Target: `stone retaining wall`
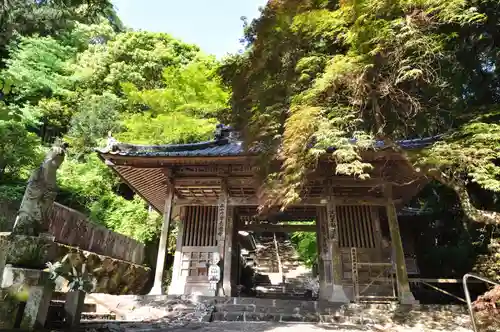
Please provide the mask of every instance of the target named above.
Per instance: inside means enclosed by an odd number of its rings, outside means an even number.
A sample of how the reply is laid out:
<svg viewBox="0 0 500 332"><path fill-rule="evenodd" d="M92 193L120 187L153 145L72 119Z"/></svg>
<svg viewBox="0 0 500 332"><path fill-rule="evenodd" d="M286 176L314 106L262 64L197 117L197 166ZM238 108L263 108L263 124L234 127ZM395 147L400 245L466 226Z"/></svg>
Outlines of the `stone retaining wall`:
<svg viewBox="0 0 500 332"><path fill-rule="evenodd" d="M145 245L133 239L112 231L100 225L90 222L85 215L77 211L57 203L54 203L49 215L49 233L55 237L54 241L79 248L83 250L141 265L144 261L145 255Z"/></svg>
<svg viewBox="0 0 500 332"><path fill-rule="evenodd" d="M9 236L10 246L6 262L12 266L7 265L3 274L3 279L0 288L10 287L14 284L29 284L33 274L45 268L47 262L54 263L60 261L65 257L62 268L70 272L74 267L78 273L82 272L84 264L86 271L90 273L95 282L93 291L117 295L134 294L143 294L148 291L146 285L151 275L151 269L147 267L118 259L90 252L74 247L55 242L45 238L20 235ZM66 281L62 280L56 283L56 291L66 291Z"/></svg>
<svg viewBox="0 0 500 332"><path fill-rule="evenodd" d="M49 214L49 233L55 237L54 241L79 248L83 250L141 265L144 263L145 255L145 245L133 239L118 233L112 231L100 225L93 223L83 214L75 210L55 202ZM0 201L0 232L11 232L20 204L19 202L12 202Z"/></svg>

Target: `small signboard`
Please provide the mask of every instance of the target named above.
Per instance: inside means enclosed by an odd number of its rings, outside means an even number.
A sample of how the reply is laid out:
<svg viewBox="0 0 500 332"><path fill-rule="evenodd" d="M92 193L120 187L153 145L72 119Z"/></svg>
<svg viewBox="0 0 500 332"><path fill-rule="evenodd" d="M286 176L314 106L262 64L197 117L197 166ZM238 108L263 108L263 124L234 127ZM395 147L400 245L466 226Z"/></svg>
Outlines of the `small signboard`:
<svg viewBox="0 0 500 332"><path fill-rule="evenodd" d="M220 267L217 265L211 265L209 268L208 273L208 277L210 282L213 282L218 283L220 280Z"/></svg>

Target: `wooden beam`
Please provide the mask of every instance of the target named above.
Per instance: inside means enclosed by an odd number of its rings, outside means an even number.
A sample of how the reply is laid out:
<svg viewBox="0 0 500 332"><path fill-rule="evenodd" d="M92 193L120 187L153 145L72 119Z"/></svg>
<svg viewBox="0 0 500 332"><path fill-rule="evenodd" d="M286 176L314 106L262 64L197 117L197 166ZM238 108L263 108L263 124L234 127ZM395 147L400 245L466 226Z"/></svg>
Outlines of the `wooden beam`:
<svg viewBox="0 0 500 332"><path fill-rule="evenodd" d="M288 225L266 224L250 224L239 227L239 230L243 231L266 232L282 232L286 233L299 232L316 232L316 224L310 225L312 224L302 225Z"/></svg>
<svg viewBox="0 0 500 332"><path fill-rule="evenodd" d="M335 196L336 201L336 205L360 205L383 206L387 205L387 199L383 198L373 197L365 196L367 197L343 197ZM193 198L185 197L176 201L175 203L183 206L196 205L202 205L215 206L218 202L218 198ZM260 203L256 197L230 197L228 200L228 205L233 206L258 206ZM322 198L305 198L292 206L326 206L327 200ZM398 200L394 200L394 205L401 202Z"/></svg>
<svg viewBox="0 0 500 332"><path fill-rule="evenodd" d="M378 186L384 184L384 180L381 178L374 178L363 180L352 178L339 177L335 176L331 177L325 176L320 176L316 177L314 176L309 180L329 180L331 184L335 187L373 187ZM198 182L219 183L220 185L221 178L217 176L212 175L206 176L193 176L182 174L176 174L176 178L179 179L178 185L185 183L194 182ZM227 178L228 182L235 181L242 181L246 182L255 180L254 176L234 175L228 175Z"/></svg>

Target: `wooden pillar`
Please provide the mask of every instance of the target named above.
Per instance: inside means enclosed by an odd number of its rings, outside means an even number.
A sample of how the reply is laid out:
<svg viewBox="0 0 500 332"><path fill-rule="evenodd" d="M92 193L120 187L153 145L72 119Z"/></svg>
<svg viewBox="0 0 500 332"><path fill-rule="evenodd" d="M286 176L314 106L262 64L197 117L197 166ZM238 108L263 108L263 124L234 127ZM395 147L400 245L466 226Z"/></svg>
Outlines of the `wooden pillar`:
<svg viewBox="0 0 500 332"><path fill-rule="evenodd" d="M181 277L182 251L184 231L185 219L186 212L186 207L174 206L173 212L174 210L173 217L179 212L179 217L177 221L177 228L178 232L176 242L176 250L174 256L174 261L172 271L171 283L168 290L168 295L184 295L185 281Z"/></svg>
<svg viewBox="0 0 500 332"><path fill-rule="evenodd" d="M384 192L386 196L387 200L386 208L392 246L393 254L396 265L396 273L398 294L398 298L401 304L412 304L419 303L415 299L410 289L403 247L398 222L396 209L392 199L392 188L389 186L385 186Z"/></svg>
<svg viewBox="0 0 500 332"><path fill-rule="evenodd" d="M150 291L150 295L159 295L163 294L162 284L164 275L165 261L168 248L167 249L170 230L171 217L174 198L174 186L173 181L169 181L167 188L167 192L165 204L164 211L163 225L160 238L158 253L156 266L154 284L152 290Z"/></svg>
<svg viewBox="0 0 500 332"><path fill-rule="evenodd" d="M224 261L223 270L223 288L225 296L232 296L232 276L231 269L232 265L233 237L233 219L234 207L227 207L226 221L225 238L225 245L223 263Z"/></svg>
<svg viewBox="0 0 500 332"><path fill-rule="evenodd" d="M332 296L330 299L331 302L335 302L346 303L350 302L345 293L342 283L342 262L339 241L338 222L335 198L333 195L328 198L327 207L327 216L329 240L329 246L332 264L331 266L333 270L332 276L333 292Z"/></svg>
<svg viewBox="0 0 500 332"><path fill-rule="evenodd" d="M331 258L330 251L328 247L329 240L328 235L328 227L325 214L325 207L317 207L317 230L319 261L319 281L320 283L319 298L323 300L328 300L331 296L332 291L331 288L332 281L331 272Z"/></svg>
<svg viewBox="0 0 500 332"><path fill-rule="evenodd" d="M222 274L221 278L222 284L218 291L218 296L231 296L230 278L229 281L229 287L226 280L227 274L225 270L226 266L226 238L228 233L226 229L227 228L228 206L228 197L227 182L223 179L221 187L221 191L218 203L217 235L217 242L218 250L220 257L220 264L222 267ZM230 259L229 264L230 266Z"/></svg>

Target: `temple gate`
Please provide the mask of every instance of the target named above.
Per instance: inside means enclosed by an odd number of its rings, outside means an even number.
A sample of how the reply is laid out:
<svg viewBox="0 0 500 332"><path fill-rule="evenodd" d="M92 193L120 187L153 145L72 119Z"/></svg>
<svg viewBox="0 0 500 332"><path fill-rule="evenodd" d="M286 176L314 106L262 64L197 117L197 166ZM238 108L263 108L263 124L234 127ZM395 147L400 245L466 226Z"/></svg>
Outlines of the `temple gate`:
<svg viewBox="0 0 500 332"><path fill-rule="evenodd" d="M156 270L155 285L151 293L160 294L168 235L173 223L177 223L179 231L169 294L188 294L196 292L206 295L230 296L235 294L239 274L237 233L242 231L288 232L303 231L315 231L318 239L320 298L335 302L345 302L371 298L394 298L403 303L411 303L415 301L409 287L405 258L397 218L396 209L413 197L427 181L413 173L399 155L382 149L367 152L362 156L374 166L370 179L364 180L334 174L334 166L329 159L320 160L317 170L309 177L299 203L280 212L278 207L263 214L256 213L264 193L260 193L261 184L256 175L255 154L245 152L229 130L219 130L214 141L180 145L148 146L114 143L99 152L100 157L137 193L164 216L164 221ZM221 280L217 290L211 289L207 271L215 253L220 257ZM400 146L407 149L425 146L429 141L400 141ZM282 224L279 220L314 220L316 224Z"/></svg>

